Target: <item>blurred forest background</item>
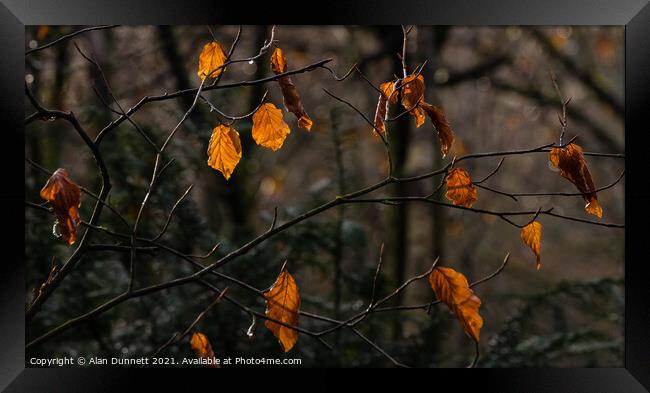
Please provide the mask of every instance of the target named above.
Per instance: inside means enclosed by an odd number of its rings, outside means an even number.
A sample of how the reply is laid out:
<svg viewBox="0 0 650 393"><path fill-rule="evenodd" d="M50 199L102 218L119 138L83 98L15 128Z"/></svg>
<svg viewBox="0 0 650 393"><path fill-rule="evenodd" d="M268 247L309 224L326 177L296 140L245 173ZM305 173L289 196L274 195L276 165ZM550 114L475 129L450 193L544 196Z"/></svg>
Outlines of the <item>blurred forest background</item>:
<svg viewBox="0 0 650 393"><path fill-rule="evenodd" d="M406 279L427 270L435 256L473 281L493 272L510 251L510 263L500 275L474 290L482 300L481 367L621 367L623 363L623 307L624 231L542 216L542 269L536 272L533 253L521 242L519 231L494 217L421 204L353 204L332 209L277 235L225 267L223 271L262 289L271 286L285 259L301 290L302 310L344 319L367 306L381 243L385 244L383 271L378 282L378 297L387 294ZM416 26L409 37L407 60L410 70L428 58L424 73L427 101L443 108L457 136L451 154L443 160L430 121L417 130L409 115L388 126L397 176L411 176L440 168L455 155L541 146L558 140L560 102L548 73L552 69L569 103L568 137L576 135L585 152L624 153L623 69L623 28L611 27L474 27ZM268 229L277 206L279 223L341 194L373 184L386 176L385 149L360 116L322 92L323 87L354 103L372 119L378 95L357 73L339 83L323 68L292 76L314 125L310 133L298 128L294 116L284 115L292 131L277 153L253 144L250 118L235 124L243 143L243 157L229 182L206 164L206 149L216 118L203 101L184 124L167 152L175 159L144 212L140 233L155 237L174 203L191 183L195 188L179 207L163 240L186 254L205 254L216 242L222 245L207 264ZM26 84L46 107L73 111L92 137L116 116L101 101L112 102L101 76L76 50L73 43L97 58L122 106L127 110L144 96L196 87L201 83L196 74L198 54L211 37L206 26L123 26L86 33L26 57ZM68 356L133 357L150 355L175 332L184 329L215 296L198 285L184 285L129 301L33 349L29 356ZM402 73L396 53L401 52L402 32L399 26L276 26L275 37L292 70L331 56L330 66L341 76L355 63L375 86ZM300 357L306 366L388 366L392 363L349 330L343 329L325 339L336 348L331 351L303 334L287 356L260 320L252 337L246 335L252 317L224 301L212 309L197 327L210 337L216 356ZM474 355L473 345L448 309L441 305L429 314L421 310L377 313L360 325L361 330L400 362L411 366L464 367ZM82 259L27 328L28 341L74 317L84 313L124 290L128 277L129 254L97 250ZM149 182L154 155L129 122L122 123L101 145L114 184L109 201L130 221L134 220ZM96 191L100 180L92 156L66 121L36 121L25 128L25 156L51 171L63 166L77 184ZM47 276L53 263L63 263L74 249L52 235L53 215L26 207L26 303ZM507 157L500 171L486 183L492 187L515 192L576 191L574 186L551 170L544 154ZM517 201L479 189L478 207L511 210L553 206L555 212L587 219L581 197L523 197ZM132 118L160 144L191 104L192 96L148 104ZM208 91L204 94L225 113L240 114L253 110L267 89L270 101L281 107L281 92L273 82L260 86ZM138 253L137 287L165 281L193 272L185 263L162 252ZM624 180L598 195L606 222L624 223ZM586 157L597 188L612 182L625 167L622 158ZM252 64L240 63L227 68L223 83L271 76L269 53ZM270 26L244 26L235 59L256 54L270 32ZM30 26L26 32L26 48L35 48L82 27L74 26ZM438 178L393 186L374 195L427 195L437 186ZM434 296L425 279L410 286L392 305L428 303ZM25 163L25 199L42 204L38 192L49 177ZM466 167L476 180L494 170L499 158L466 161ZM229 294L263 313L264 301L230 284ZM237 33L237 26L211 26L226 51ZM160 356L194 357L187 339L166 349ZM99 224L118 230L122 224L106 209ZM88 219L93 200L82 194L81 219ZM301 326L318 330L330 325L302 317ZM95 243L110 243L112 239L97 233ZM26 116L34 112L26 99Z"/></svg>

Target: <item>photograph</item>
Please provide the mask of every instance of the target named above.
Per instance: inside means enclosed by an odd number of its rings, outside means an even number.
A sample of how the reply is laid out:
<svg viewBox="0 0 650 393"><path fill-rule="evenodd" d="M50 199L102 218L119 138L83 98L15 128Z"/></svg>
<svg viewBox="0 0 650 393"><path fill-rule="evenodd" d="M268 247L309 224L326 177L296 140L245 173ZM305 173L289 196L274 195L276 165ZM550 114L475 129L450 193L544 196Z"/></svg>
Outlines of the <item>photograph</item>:
<svg viewBox="0 0 650 393"><path fill-rule="evenodd" d="M650 0L499 0L361 0L326 3L251 3L214 0L91 0L0 0L0 123L3 127L2 152L3 260L0 269L0 393L103 393L143 391L213 391L229 386L248 389L341 390L358 381L368 390L402 372L422 372L427 388L490 393L650 393L650 290L647 257L650 187L647 174L650 119ZM338 378L337 372L355 372L352 378Z"/></svg>
<svg viewBox="0 0 650 393"><path fill-rule="evenodd" d="M521 368L624 367L625 169L625 30L622 26L241 25L31 25L25 27L25 367L318 367Z"/></svg>

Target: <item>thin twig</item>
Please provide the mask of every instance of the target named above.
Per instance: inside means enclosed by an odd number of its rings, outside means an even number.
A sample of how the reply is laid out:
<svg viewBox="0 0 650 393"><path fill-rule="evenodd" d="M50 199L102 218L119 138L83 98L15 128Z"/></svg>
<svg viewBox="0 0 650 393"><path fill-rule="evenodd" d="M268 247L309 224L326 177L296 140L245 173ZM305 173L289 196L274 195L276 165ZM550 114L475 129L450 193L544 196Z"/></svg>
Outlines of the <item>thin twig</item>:
<svg viewBox="0 0 650 393"><path fill-rule="evenodd" d="M480 180L478 181L473 181L472 183L475 185L483 183L491 177L498 172L502 165L505 160L505 157L502 157L497 166L486 176Z"/></svg>
<svg viewBox="0 0 650 393"><path fill-rule="evenodd" d="M361 333L358 329L354 328L353 327L353 332L364 341L368 343L370 345L385 357L392 362L395 366L403 368L407 368L409 367L403 364L404 363L399 362L396 360L384 350L371 340Z"/></svg>
<svg viewBox="0 0 650 393"><path fill-rule="evenodd" d="M157 356L160 352L166 348L171 345L179 342L190 333L193 328L200 322L210 309L212 309L215 305L219 303L229 289L228 286L222 290L212 302L201 312L197 316L189 326L180 334L177 332L172 335L169 340L157 349L151 356L152 358Z"/></svg>
<svg viewBox="0 0 650 393"><path fill-rule="evenodd" d="M333 78L338 82L340 82L346 80L356 68L357 70L357 65L355 62L350 68L344 75L340 77L336 74L334 70L333 70L328 66L324 65L321 67L329 71Z"/></svg>
<svg viewBox="0 0 650 393"><path fill-rule="evenodd" d="M24 56L27 56L35 52L48 48L61 42L71 38L89 31L109 29L120 26L118 25L100 25L102 26L97 26L85 28L72 33L67 34L49 43L26 51Z"/></svg>
<svg viewBox="0 0 650 393"><path fill-rule="evenodd" d="M230 115L225 114L224 112L219 109L206 98L201 94L200 99L204 101L210 108L210 111L216 112L221 116L231 121L226 125L230 125L239 120L245 119L252 116L263 104L267 97L268 91L266 91L263 95L260 101L256 107L252 110L245 114L236 116Z"/></svg>
<svg viewBox="0 0 650 393"><path fill-rule="evenodd" d="M368 309L372 308L373 305L375 300L375 295L377 280L379 276L381 269L383 253L384 253L384 243L382 242L380 249L377 267L375 273L373 280L372 289L370 300L369 304Z"/></svg>
<svg viewBox="0 0 650 393"><path fill-rule="evenodd" d="M127 115L130 116L139 110L147 103L154 102L164 101L181 97L187 95L196 95L198 88L189 88L191 89L180 90L173 93L165 93L158 95L146 96L141 99L132 107L127 110L125 115L119 117L112 121L101 130L94 139L98 145L108 133L120 124L127 119ZM318 68L322 68L322 66L332 61L330 57L300 68L257 80L248 80L230 83L231 84L212 84L203 88L202 91L207 91L233 88L247 86L253 86L276 81L284 77L311 71ZM223 73L219 74L220 77Z"/></svg>
<svg viewBox="0 0 650 393"><path fill-rule="evenodd" d="M193 185L190 185L187 189L175 203L167 217L166 221L163 227L157 236L151 240L155 241L159 239L163 236L167 229L171 221L171 219L174 213L179 205L189 194L193 187Z"/></svg>
<svg viewBox="0 0 650 393"><path fill-rule="evenodd" d="M323 88L324 92L333 98L345 104L351 108L361 116L370 126L381 139L384 145L388 162L388 178L392 177L393 169L393 164L392 157L388 140L385 136L363 112L361 112L358 108L348 101L335 95L327 90L328 89Z"/></svg>
<svg viewBox="0 0 650 393"><path fill-rule="evenodd" d="M112 186L110 176L107 167L96 143L90 138L88 133L79 122L73 112L66 112L48 109L41 105L32 94L25 82L25 92L29 100L38 112L41 119L62 119L70 123L91 153L97 165L101 178L101 186L99 194L91 215L90 223L94 225L98 222L106 200L110 192ZM86 246L92 235L91 231L86 230L82 236L76 249L62 266L58 273L53 279L51 283L38 295L26 310L26 323L28 324L36 313L39 311L42 305L52 294L71 270L75 267L83 255Z"/></svg>
<svg viewBox="0 0 650 393"><path fill-rule="evenodd" d="M584 196L584 194L580 192L560 192L562 191L555 192L551 191L547 192L510 192L498 190L493 191L509 196L514 197L545 196ZM615 180L608 184L594 189L590 192L600 192L612 188L619 183L626 173L624 169Z"/></svg>
<svg viewBox="0 0 650 393"><path fill-rule="evenodd" d="M155 152L159 152L159 149L155 143L147 133L139 127L137 123L126 113L116 97L100 64L94 57L92 58L85 54L74 41L74 45L79 54L86 60L96 67L103 81L108 93L119 109L121 111L115 111L105 102L103 98L95 88L94 91L104 104L112 111L117 114L126 116L127 120L133 125L136 130L143 138L154 150Z"/></svg>

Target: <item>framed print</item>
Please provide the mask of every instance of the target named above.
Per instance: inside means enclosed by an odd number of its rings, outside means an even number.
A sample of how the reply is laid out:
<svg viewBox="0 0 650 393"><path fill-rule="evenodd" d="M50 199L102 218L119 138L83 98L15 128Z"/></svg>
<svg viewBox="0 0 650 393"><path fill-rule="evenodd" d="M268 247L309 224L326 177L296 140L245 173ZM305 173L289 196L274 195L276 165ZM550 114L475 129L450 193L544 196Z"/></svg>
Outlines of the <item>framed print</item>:
<svg viewBox="0 0 650 393"><path fill-rule="evenodd" d="M262 6L214 1L2 3L3 71L5 247L13 251L2 266L2 387L9 391L129 391L153 371L166 387L191 369L230 369L200 372L209 381L233 370L293 373L308 368L421 368L444 373L482 373L480 378L453 379L489 391L582 392L645 392L650 388L649 291L645 281L645 236L650 188L645 173L650 54L650 6L644 1L487 2L403 1L312 3L309 15L297 19L285 11L306 9L298 2Z"/></svg>

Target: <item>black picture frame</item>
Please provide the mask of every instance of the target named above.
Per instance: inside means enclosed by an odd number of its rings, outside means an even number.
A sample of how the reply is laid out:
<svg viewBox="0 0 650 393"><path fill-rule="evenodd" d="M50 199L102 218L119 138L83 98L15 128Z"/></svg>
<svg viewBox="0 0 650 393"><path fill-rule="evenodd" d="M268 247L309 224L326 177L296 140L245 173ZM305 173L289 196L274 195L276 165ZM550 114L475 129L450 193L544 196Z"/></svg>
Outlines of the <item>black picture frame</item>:
<svg viewBox="0 0 650 393"><path fill-rule="evenodd" d="M484 391L553 392L648 392L650 388L650 287L647 283L647 254L644 242L650 217L650 177L646 174L650 125L648 113L650 98L650 4L645 0L554 0L538 1L522 0L492 1L483 0L391 1L342 1L319 4L305 1L289 1L261 3L226 1L121 0L84 2L80 0L2 0L0 7L1 52L0 75L2 118L0 124L3 129L1 142L2 182L3 249L8 250L0 264L0 312L2 316L0 340L0 387L9 392L64 391L132 391L140 381L150 388L155 384L187 386L176 371L152 374L161 370L56 368L50 369L25 368L25 344L24 215L21 208L24 202L24 178L19 170L24 158L24 79L25 25L176 24L376 24L513 25L616 25L625 27L625 164L626 170L625 207L625 368L591 369L504 369L466 371L482 373L480 378L460 377L464 388L476 384ZM436 377L457 379L456 370L441 370ZM216 378L204 372L196 378Z"/></svg>

